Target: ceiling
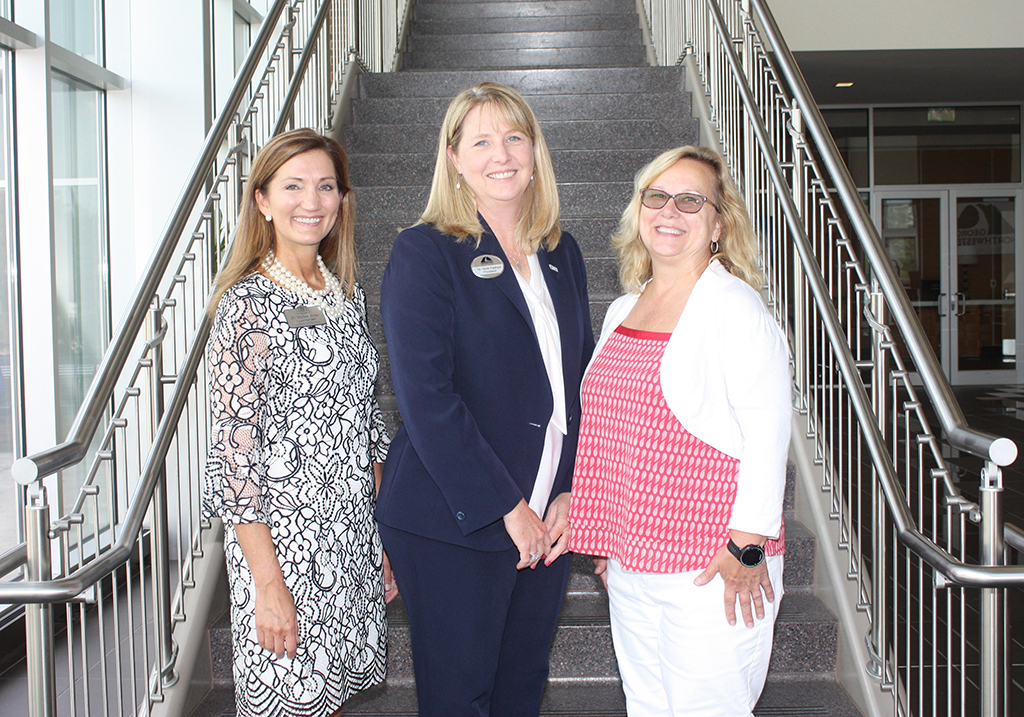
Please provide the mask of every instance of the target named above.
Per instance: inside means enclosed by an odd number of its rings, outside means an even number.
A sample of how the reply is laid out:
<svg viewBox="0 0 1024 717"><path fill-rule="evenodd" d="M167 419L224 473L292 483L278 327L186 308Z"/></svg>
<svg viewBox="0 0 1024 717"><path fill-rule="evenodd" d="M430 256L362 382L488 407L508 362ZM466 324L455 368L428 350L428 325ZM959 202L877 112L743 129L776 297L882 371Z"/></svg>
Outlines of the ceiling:
<svg viewBox="0 0 1024 717"><path fill-rule="evenodd" d="M991 49L853 51L834 51L794 52L797 62L818 104L823 105L908 104L1024 103L1024 48ZM835 83L854 82L852 87L836 88Z"/></svg>

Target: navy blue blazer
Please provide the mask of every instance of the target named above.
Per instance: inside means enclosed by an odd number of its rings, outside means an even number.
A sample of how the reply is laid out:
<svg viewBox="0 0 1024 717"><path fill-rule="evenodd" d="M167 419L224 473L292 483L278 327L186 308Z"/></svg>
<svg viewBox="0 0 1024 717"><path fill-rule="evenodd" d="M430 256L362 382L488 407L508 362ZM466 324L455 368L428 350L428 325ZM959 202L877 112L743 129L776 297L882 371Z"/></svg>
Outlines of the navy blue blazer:
<svg viewBox="0 0 1024 717"><path fill-rule="evenodd" d="M385 525L433 539L485 551L497 551L514 547L501 519L525 497L529 501L538 469L547 425L553 409L552 394L530 313L512 267L487 225L478 248L472 238L462 243L424 223L400 233L395 241L382 283L381 310L394 389L403 422L390 446L377 503L377 519ZM557 316L560 334L568 428L550 497L570 490L580 421L580 383L594 347L583 257L574 237L564 232L555 251L540 250L537 255ZM470 269L473 258L487 254L501 257L506 269L495 278L480 278Z"/></svg>

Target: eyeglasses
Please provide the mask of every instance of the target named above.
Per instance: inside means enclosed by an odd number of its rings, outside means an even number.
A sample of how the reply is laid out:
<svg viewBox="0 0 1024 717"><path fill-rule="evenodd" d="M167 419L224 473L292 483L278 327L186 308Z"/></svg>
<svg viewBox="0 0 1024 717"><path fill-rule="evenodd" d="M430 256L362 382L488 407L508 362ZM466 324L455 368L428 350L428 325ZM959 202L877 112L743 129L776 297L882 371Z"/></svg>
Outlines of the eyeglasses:
<svg viewBox="0 0 1024 717"><path fill-rule="evenodd" d="M693 214L699 212L706 202L719 211L717 205L706 197L698 194L686 192L673 195L657 189L645 188L640 191L642 205L651 209L660 209L665 207L669 200L674 200L676 207L680 212Z"/></svg>

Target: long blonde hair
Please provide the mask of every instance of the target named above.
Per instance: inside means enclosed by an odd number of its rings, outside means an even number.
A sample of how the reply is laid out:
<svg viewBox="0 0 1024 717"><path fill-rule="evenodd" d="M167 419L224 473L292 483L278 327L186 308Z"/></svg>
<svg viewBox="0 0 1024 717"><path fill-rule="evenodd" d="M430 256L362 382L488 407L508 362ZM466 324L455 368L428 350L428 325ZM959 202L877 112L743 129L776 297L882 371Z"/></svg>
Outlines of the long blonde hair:
<svg viewBox="0 0 1024 717"><path fill-rule="evenodd" d="M434 172L428 203L419 221L433 225L440 231L462 241L472 236L478 244L484 231L478 217L476 199L464 182L461 189L456 189L458 174L446 150L450 146L456 149L463 136L463 123L468 113L478 106L489 105L511 128L528 136L533 144L534 178L526 191L522 212L515 229L515 238L519 247L528 254L535 253L542 243L550 250L556 247L560 239L558 192L549 152L536 116L524 98L513 89L496 83L485 82L461 91L450 103L441 126Z"/></svg>
<svg viewBox="0 0 1024 717"><path fill-rule="evenodd" d="M623 212L618 227L612 236L612 243L617 251L621 285L627 292L636 293L652 275L650 256L640 237L639 226L641 207L640 191L647 187L660 175L681 160L690 159L703 163L712 170L716 179L712 200L717 206L723 227L718 238L719 251L713 255L733 274L759 291L763 285L763 278L757 264L758 256L757 242L746 207L722 157L710 149L688 145L669 150L658 156L635 175L633 196Z"/></svg>
<svg viewBox="0 0 1024 717"><path fill-rule="evenodd" d="M240 205L239 220L235 237L226 262L216 277L214 289L207 311L211 317L215 314L221 298L228 289L257 270L263 259L274 246L275 232L271 222L267 222L257 206L256 191L266 192L270 181L281 166L296 156L312 151L323 151L330 159L334 167L341 200L338 219L320 244L318 250L328 268L337 273L348 299L354 295L356 260L354 242L355 201L349 180L346 155L340 144L309 129L297 129L274 137L260 150L253 161Z"/></svg>

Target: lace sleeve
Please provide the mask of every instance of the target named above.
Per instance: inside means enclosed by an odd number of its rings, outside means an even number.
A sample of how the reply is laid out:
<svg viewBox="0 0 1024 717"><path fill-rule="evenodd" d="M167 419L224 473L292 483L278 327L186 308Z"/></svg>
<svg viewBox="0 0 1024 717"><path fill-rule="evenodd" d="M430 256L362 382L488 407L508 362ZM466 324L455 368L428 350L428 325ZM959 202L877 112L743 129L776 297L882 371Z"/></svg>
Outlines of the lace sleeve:
<svg viewBox="0 0 1024 717"><path fill-rule="evenodd" d="M386 425L376 397L370 397L372 403L370 417L370 435L369 440L371 461L377 463L383 463L387 456L390 443L390 438L387 432Z"/></svg>
<svg viewBox="0 0 1024 717"><path fill-rule="evenodd" d="M253 310L250 299L232 297L229 291L218 310L207 351L212 419L212 428L203 499L204 513L209 517L218 517L232 523L267 522L262 503L262 492L266 471L262 451L262 415L264 410L269 344L267 332Z"/></svg>

